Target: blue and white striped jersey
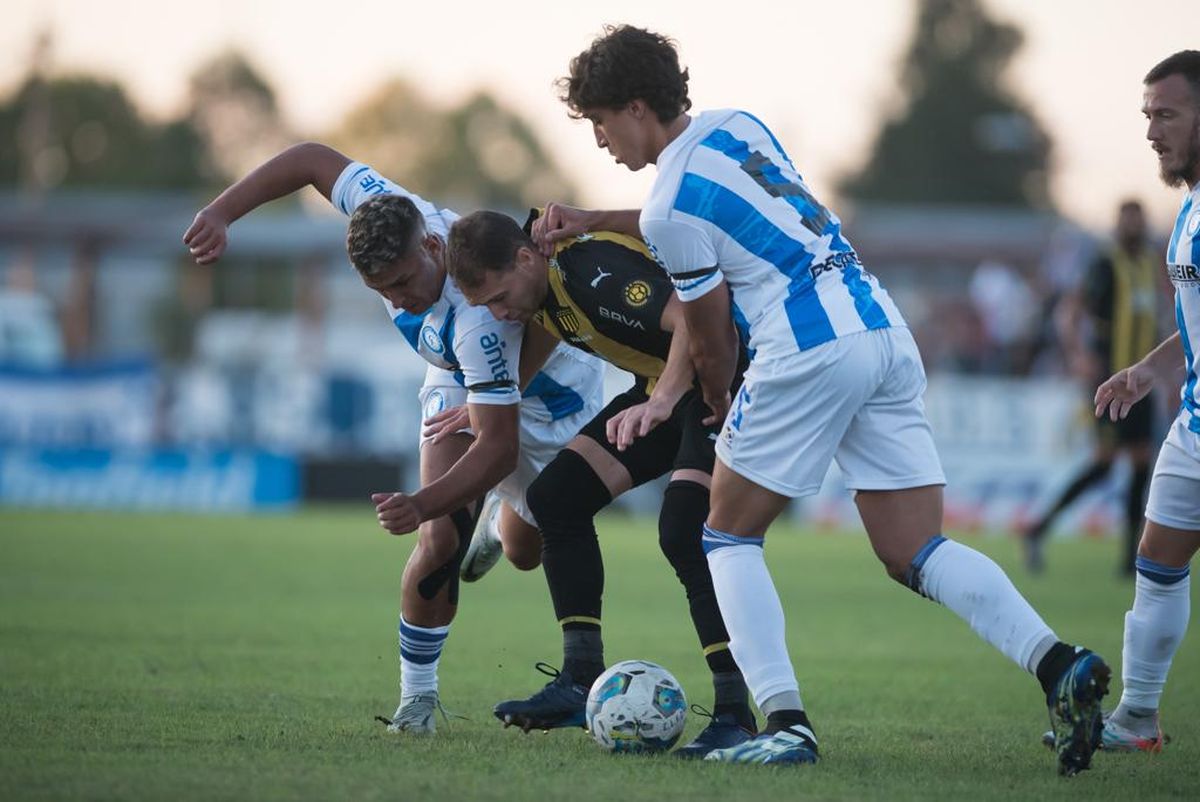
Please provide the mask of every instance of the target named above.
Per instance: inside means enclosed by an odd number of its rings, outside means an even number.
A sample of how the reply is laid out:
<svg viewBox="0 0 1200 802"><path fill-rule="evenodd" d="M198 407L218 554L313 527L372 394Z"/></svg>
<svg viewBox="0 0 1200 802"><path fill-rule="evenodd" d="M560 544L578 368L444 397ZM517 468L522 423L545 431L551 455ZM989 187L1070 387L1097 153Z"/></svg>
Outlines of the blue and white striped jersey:
<svg viewBox="0 0 1200 802"><path fill-rule="evenodd" d="M1196 359L1200 352L1200 182L1185 197L1169 241L1166 259L1168 274L1175 288L1176 301L1175 305L1176 319L1185 355L1186 374L1181 392L1182 409L1188 416L1188 429L1200 436L1200 385L1198 379L1199 366Z"/></svg>
<svg viewBox="0 0 1200 802"><path fill-rule="evenodd" d="M486 307L469 305L458 287L447 274L440 298L426 311L416 315L394 307L386 298L382 299L394 324L412 348L429 364L452 375L454 381L468 389L468 404L533 404L544 410L546 419L558 420L584 408L584 400L574 388L590 372L603 370L598 360L561 345L554 351L523 393L518 391L519 357L524 328L520 323L497 320ZM381 193L407 196L423 214L427 231L445 239L458 214L439 208L360 163L351 163L337 179L330 195L333 205L348 216L364 201ZM437 374L427 374L427 385Z"/></svg>
<svg viewBox="0 0 1200 802"><path fill-rule="evenodd" d="M855 251L841 234L839 219L816 200L771 132L754 116L734 109L700 113L658 156L658 176L640 216L640 228L654 255L672 276L679 298L692 301L727 280L735 303L735 316L745 316L755 362L793 354L857 331L905 325L902 315L874 276L865 271Z"/></svg>

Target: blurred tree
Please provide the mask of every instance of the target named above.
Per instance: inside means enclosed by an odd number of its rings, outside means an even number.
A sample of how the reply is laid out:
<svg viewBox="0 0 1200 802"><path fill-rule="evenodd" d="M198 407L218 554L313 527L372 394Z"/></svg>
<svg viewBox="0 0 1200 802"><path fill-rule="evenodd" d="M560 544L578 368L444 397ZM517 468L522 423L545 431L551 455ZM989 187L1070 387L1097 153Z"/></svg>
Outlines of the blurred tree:
<svg viewBox="0 0 1200 802"><path fill-rule="evenodd" d="M209 176L219 182L241 175L295 140L280 115L274 90L247 59L239 52L230 50L216 56L199 67L190 78L188 121L203 141L207 154Z"/></svg>
<svg viewBox="0 0 1200 802"><path fill-rule="evenodd" d="M477 93L460 106L446 111L437 108L404 81L392 80L350 112L327 141L353 157L368 161L381 172L416 192L443 203L453 203L472 208L483 207L514 210L552 200L571 200L575 188L553 163L529 126L485 91Z"/></svg>
<svg viewBox="0 0 1200 802"><path fill-rule="evenodd" d="M1024 39L1018 28L989 18L979 0L920 0L915 33L904 62L900 85L906 98L897 114L881 127L868 165L842 183L843 192L858 200L901 203L982 203L1045 208L1050 206L1047 173L1051 142L1025 104L1002 87L1002 73Z"/></svg>
<svg viewBox="0 0 1200 802"><path fill-rule="evenodd" d="M0 106L0 141L19 142L18 148L0 148L0 184L18 184L35 193L60 187L153 188L193 186L199 183L203 153L200 141L188 124L174 121L161 126L144 120L122 87L114 82L92 76L44 77L34 73Z"/></svg>

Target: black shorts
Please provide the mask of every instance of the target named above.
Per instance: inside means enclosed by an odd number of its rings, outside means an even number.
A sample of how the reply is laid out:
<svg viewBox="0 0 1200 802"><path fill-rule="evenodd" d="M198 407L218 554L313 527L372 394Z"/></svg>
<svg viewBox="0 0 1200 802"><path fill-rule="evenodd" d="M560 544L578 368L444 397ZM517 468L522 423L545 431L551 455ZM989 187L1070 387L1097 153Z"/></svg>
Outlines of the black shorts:
<svg viewBox="0 0 1200 802"><path fill-rule="evenodd" d="M1148 397L1131 407L1125 418L1114 422L1106 415L1096 419L1097 435L1102 443L1114 447L1148 444L1152 442L1154 434L1154 397Z"/></svg>
<svg viewBox="0 0 1200 802"><path fill-rule="evenodd" d="M606 423L621 411L646 401L648 396L637 386L618 395L594 418L581 429L580 434L588 437L600 445L629 471L635 487L657 478L670 471L695 468L711 475L715 459L714 446L722 421L707 426L701 421L711 414L698 388L691 389L680 399L669 418L658 425L645 436L637 439L623 452L607 440Z"/></svg>

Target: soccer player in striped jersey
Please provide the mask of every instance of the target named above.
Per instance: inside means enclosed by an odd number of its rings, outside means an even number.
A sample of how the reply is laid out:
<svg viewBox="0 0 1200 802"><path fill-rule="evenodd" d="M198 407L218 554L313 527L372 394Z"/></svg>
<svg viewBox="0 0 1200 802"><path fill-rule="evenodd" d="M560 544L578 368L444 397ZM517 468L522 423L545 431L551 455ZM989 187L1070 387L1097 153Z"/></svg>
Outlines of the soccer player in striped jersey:
<svg viewBox="0 0 1200 802"><path fill-rule="evenodd" d="M1136 564L1135 595L1132 609L1126 613L1122 662L1123 691L1119 705L1106 720L1102 738L1105 751L1160 751L1164 742L1159 720L1159 703L1172 659L1185 633L1190 615L1190 561L1200 547L1200 324L1200 50L1179 51L1158 64L1146 75L1143 110L1148 122L1147 137L1158 156L1161 177L1168 186L1188 189L1170 237L1166 257L1167 271L1175 289L1175 317L1179 330L1138 362L1112 376L1098 388L1095 398L1097 416L1107 414L1113 422L1125 418L1135 404L1145 398L1156 381L1170 387L1178 381L1182 364L1181 406L1158 455L1152 477Z"/></svg>
<svg viewBox="0 0 1200 802"><path fill-rule="evenodd" d="M990 558L941 535L943 474L922 403L925 378L919 353L898 309L843 236L838 219L814 197L780 144L762 122L742 110L721 110L688 116L687 76L669 39L644 30L625 26L611 28L573 61L561 87L572 114L591 121L597 144L635 172L654 162L658 175L641 213L564 214L565 234L587 227L639 229L674 282L692 339L692 353L705 402L726 420L717 447L710 514L703 535L715 588L737 662L768 724L762 734L745 744L710 752L707 759L748 763L815 763L818 743L803 707L785 640L783 611L763 556L764 535L789 500L816 492L831 461L836 459L854 496L872 546L894 580L956 612L982 637L1039 680L1051 714L1060 771L1070 775L1089 766L1110 670L1097 655L1061 642ZM754 357L733 403L727 394L736 340L730 318L730 303L748 321Z"/></svg>
<svg viewBox="0 0 1200 802"><path fill-rule="evenodd" d="M524 495L528 484L602 405L602 362L561 344L541 351L523 350L523 325L495 319L486 308L469 306L444 268L445 238L458 214L437 207L333 149L306 142L285 150L230 187L200 212L183 238L198 264L215 263L227 249L227 226L261 204L311 185L350 219L347 247L350 259L366 286L377 292L400 334L429 365L418 402L425 417L466 404L470 425L434 442L428 431L422 433L420 452L421 489L413 493L373 494L379 524L394 535L420 531L402 577L400 624L401 701L387 728L392 732L433 733L439 701L437 667L459 600L459 570L472 537L479 499L491 489L502 501L498 528L504 551L515 566L527 571L540 563L541 539Z"/></svg>
<svg viewBox="0 0 1200 802"><path fill-rule="evenodd" d="M713 749L747 741L757 731L745 683L732 657L701 541L715 456L714 444L721 421L713 419L696 390L681 302L675 297L669 277L657 266L641 239L600 230L559 242L549 260L536 249L529 232L540 218L531 216L524 230L505 214L484 211L456 221L448 239L448 269L470 302L488 306L498 318L532 322L568 344L594 354L633 375L634 382L591 420L528 488L528 503L542 530L544 570L563 637L563 668L544 688L527 698L502 701L493 712L506 725L543 729L583 725L588 688L605 669L601 628L604 567L593 517L625 491L669 473L658 522L660 547L684 587L694 627L713 680L714 704L709 725L691 742L672 753L683 758L702 757ZM747 359L742 353L734 382L738 384Z"/></svg>

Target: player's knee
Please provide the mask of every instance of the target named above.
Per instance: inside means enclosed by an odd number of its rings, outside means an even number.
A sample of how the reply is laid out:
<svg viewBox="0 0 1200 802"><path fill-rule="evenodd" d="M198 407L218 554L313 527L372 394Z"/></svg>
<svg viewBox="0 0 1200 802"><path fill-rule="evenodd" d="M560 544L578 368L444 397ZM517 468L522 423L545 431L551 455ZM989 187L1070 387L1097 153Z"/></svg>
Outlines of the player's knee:
<svg viewBox="0 0 1200 802"><path fill-rule="evenodd" d="M426 536L422 538L421 545L426 551L431 562L440 565L453 559L460 549L460 540L461 536L458 528L449 515L430 521Z"/></svg>
<svg viewBox="0 0 1200 802"><path fill-rule="evenodd" d="M526 492L526 501L533 516L542 528L544 537L547 532L560 530L563 523L590 519L612 499L597 474L580 454L568 449L560 452L530 485ZM571 526L562 531L574 531Z"/></svg>
<svg viewBox="0 0 1200 802"><path fill-rule="evenodd" d="M707 565L702 546L702 527L708 511L709 491L704 486L692 481L672 481L664 494L658 525L660 550L677 571L694 564Z"/></svg>
<svg viewBox="0 0 1200 802"><path fill-rule="evenodd" d="M541 563L540 542L537 548L531 548L527 546L512 546L503 543L504 554L509 563L519 571L529 571L538 568Z"/></svg>

